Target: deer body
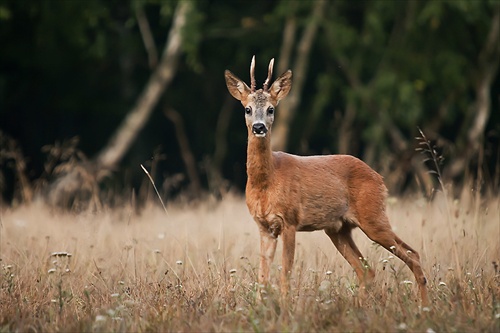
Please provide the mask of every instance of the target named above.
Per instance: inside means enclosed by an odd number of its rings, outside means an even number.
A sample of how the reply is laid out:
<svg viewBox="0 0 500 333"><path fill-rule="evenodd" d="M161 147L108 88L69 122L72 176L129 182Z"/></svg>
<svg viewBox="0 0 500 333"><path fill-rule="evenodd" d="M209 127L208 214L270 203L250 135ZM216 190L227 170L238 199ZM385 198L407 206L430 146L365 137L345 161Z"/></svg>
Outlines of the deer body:
<svg viewBox="0 0 500 333"><path fill-rule="evenodd" d="M270 220L278 218L283 225L284 221L296 227L296 231L312 231L334 228L337 232L345 225L360 226L355 214L361 207L357 207L358 198L362 198L362 191L369 195L374 191L383 202L371 202L367 204L377 206L384 203L386 189L381 177L360 160L354 157L346 155L314 156L302 157L275 151L269 160L270 165L264 166L249 155L248 181L246 191L247 205L251 214L261 224L270 224ZM254 178L255 173L249 168L252 163L260 170L269 170L265 182L261 181L265 178Z"/></svg>
<svg viewBox="0 0 500 333"><path fill-rule="evenodd" d="M362 161L350 155L301 156L271 151L271 127L274 120L274 109L280 100L287 95L291 87L291 71L285 72L268 88L272 73L273 59L269 66L268 77L264 84L264 89L255 90L254 67L254 59L252 59L251 72L251 89L229 71L225 72L226 82L230 93L245 106L246 122L248 133L246 202L250 213L259 227L261 242L261 256L259 270L259 283L267 284L270 274L269 267L274 257L278 236L282 237L283 243L281 279L281 287L283 294L289 290L289 276L293 264L295 248L295 234L299 231L324 230L339 251L355 270L362 286L373 278L374 272L366 266L362 255L352 240L351 230L358 226L368 237L396 255L407 264L414 274L420 289L422 302L427 303L426 279L421 268L418 253L396 236L392 230L385 211L385 202L387 191L381 176Z"/></svg>

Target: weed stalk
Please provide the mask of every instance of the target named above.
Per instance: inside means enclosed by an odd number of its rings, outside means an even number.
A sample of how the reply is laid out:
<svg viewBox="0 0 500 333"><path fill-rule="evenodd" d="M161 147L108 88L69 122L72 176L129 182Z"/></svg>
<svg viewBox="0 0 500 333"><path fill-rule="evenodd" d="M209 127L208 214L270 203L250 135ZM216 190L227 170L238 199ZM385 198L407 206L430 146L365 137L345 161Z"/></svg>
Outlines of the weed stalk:
<svg viewBox="0 0 500 333"><path fill-rule="evenodd" d="M141 164L140 165L141 167L148 177L153 186L154 189L157 195L164 210L167 216L168 216L168 212L161 197L152 177L145 167Z"/></svg>
<svg viewBox="0 0 500 333"><path fill-rule="evenodd" d="M438 181L444 196L444 199L447 216L447 224L450 238L452 242L452 247L454 259L458 277L461 279L462 275L457 246L453 231L451 217L451 212L448 201L448 194L446 188L444 184L440 166L444 158L436 151L436 146L431 143L427 138L422 130L418 128L421 136L416 138L419 142L420 147L415 149L428 156L423 162L431 161L433 163L434 169L429 170L429 173L432 173L436 175Z"/></svg>

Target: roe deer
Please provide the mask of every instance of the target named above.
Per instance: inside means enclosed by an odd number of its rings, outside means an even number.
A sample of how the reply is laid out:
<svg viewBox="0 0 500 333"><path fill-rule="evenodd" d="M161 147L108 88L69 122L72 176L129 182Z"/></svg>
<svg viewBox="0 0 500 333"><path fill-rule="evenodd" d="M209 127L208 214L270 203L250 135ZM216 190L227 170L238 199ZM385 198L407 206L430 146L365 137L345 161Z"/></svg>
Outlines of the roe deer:
<svg viewBox="0 0 500 333"><path fill-rule="evenodd" d="M295 244L295 235L297 231L324 230L338 250L354 269L360 281L361 290L374 276L373 270L367 267L363 256L358 249L351 236L351 230L357 226L372 240L397 256L408 266L415 276L420 292L422 304L428 304L426 279L422 270L418 253L403 241L392 231L385 209L385 202L387 191L381 176L362 161L355 157L346 155L308 156L298 156L282 152L271 152L271 129L277 104L291 91L292 73L289 69L270 85L273 70L274 58L270 61L267 78L263 85L263 89L256 90L255 72L255 55L250 65L251 88L227 69L225 73L226 85L231 95L242 103L245 110L245 119L248 132L246 202L250 213L259 227L261 240L260 249L259 283L267 284L270 273L269 267L274 257L278 236L282 236L283 243L281 281L281 294L287 294L289 287L289 278L294 260Z"/></svg>

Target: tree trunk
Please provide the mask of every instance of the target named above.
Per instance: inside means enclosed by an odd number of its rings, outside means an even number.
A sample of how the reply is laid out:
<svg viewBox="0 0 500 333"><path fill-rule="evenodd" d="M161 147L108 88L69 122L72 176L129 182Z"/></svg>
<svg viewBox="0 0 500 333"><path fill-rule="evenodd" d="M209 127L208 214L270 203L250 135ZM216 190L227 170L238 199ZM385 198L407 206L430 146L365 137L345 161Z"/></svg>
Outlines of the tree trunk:
<svg viewBox="0 0 500 333"><path fill-rule="evenodd" d="M339 128L338 141L338 154L347 154L351 153L352 141L352 128L355 118L356 114L356 110L353 102L348 102L346 106L344 117L343 117Z"/></svg>
<svg viewBox="0 0 500 333"><path fill-rule="evenodd" d="M279 111L279 115L273 128L272 150L285 150L288 142L289 129L295 115L297 108L300 103L300 98L307 71L309 56L313 42L315 38L320 20L322 19L324 10L327 3L325 0L315 1L309 21L305 28L304 32L298 46L297 53L297 57L293 67L293 87L287 99L282 100Z"/></svg>
<svg viewBox="0 0 500 333"><path fill-rule="evenodd" d="M494 15L491 22L491 27L484 45L478 57L478 68L475 89L476 99L475 103L471 106L470 110L474 115L470 128L467 132L465 148L460 156L457 157L445 172L445 177L454 178L463 173L471 160L477 155L481 147L485 129L491 110L490 92L492 83L498 71L500 59L500 23L500 4L494 8Z"/></svg>
<svg viewBox="0 0 500 333"><path fill-rule="evenodd" d="M217 195L221 195L225 191L226 183L222 174L222 167L227 151L227 134L231 117L233 112L234 100L231 95L227 95L219 114L216 127L214 142L215 150L211 159L206 160L208 183L211 192Z"/></svg>
<svg viewBox="0 0 500 333"><path fill-rule="evenodd" d="M145 49L148 55L148 60L150 69L154 69L158 62L158 54L157 50L147 17L142 6L142 3L137 3L135 11L136 13L136 17L139 28L143 41Z"/></svg>
<svg viewBox="0 0 500 333"><path fill-rule="evenodd" d="M161 95L174 77L177 67L178 60L182 50L182 30L186 23L186 17L192 5L191 1L180 1L175 12L174 20L162 58L142 93L139 97L136 105L128 114L108 143L95 158L95 162L98 164L99 168L108 169L113 169L123 157L150 116Z"/></svg>
<svg viewBox="0 0 500 333"><path fill-rule="evenodd" d="M88 183L91 178L93 185L87 185L87 192L91 192L91 203L97 209L101 203L95 203L98 189L97 184L108 171L115 168L126 153L149 118L161 95L174 77L177 67L178 60L181 53L183 40L182 31L186 23L188 14L192 7L192 1L180 1L177 6L162 58L137 101L136 105L131 109L108 142L92 161L82 163L53 181L49 186L47 200L49 204L67 207L68 203L68 197L77 197L82 188L83 182Z"/></svg>
<svg viewBox="0 0 500 333"><path fill-rule="evenodd" d="M185 131L183 119L179 112L175 110L170 108L166 108L164 113L167 118L172 121L175 127L176 136L178 141L182 159L185 165L190 182L190 188L192 193L194 197L199 197L201 193L201 184L197 169L196 162L190 146L188 137Z"/></svg>
<svg viewBox="0 0 500 333"><path fill-rule="evenodd" d="M285 26L283 32L283 39L277 66L278 76L288 70L291 59L294 43L295 45L295 36L297 28L296 19L293 13L286 19ZM291 2L290 5L295 7L296 3L295 2Z"/></svg>

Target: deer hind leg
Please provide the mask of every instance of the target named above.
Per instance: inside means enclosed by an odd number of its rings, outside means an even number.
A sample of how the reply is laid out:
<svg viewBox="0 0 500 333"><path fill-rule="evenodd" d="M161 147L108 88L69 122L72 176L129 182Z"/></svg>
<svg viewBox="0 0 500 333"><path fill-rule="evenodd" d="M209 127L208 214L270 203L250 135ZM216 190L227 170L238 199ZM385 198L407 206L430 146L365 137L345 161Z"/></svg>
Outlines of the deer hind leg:
<svg viewBox="0 0 500 333"><path fill-rule="evenodd" d="M394 233L389 223L387 216L384 214L379 219L360 222L360 228L369 238L397 256L408 266L414 275L419 288L422 301L422 305L428 305L428 298L426 284L427 282L421 266L420 259L418 252L416 251L403 241Z"/></svg>
<svg viewBox="0 0 500 333"><path fill-rule="evenodd" d="M369 267L366 264L363 256L352 239L351 232L352 229L348 227L344 227L339 231L332 229L326 229L325 231L341 254L354 269L360 282L360 290L362 294L364 294L364 290L369 283L373 280L375 274L373 270Z"/></svg>

